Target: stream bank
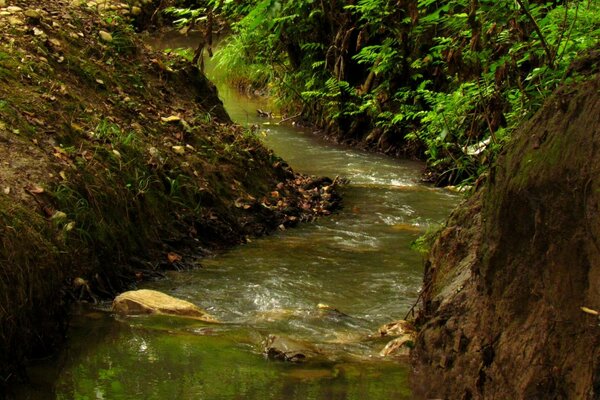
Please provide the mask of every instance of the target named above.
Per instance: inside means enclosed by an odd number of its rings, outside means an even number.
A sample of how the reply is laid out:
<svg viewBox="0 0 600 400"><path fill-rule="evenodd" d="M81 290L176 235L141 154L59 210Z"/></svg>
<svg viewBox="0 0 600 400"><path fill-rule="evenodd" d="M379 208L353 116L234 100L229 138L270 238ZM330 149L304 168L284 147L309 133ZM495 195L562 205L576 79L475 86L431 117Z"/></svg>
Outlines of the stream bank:
<svg viewBox="0 0 600 400"><path fill-rule="evenodd" d="M422 326L413 353L416 369L414 384L417 394L427 398L472 399L598 399L600 395L600 327L598 315L600 308L600 189L598 180L600 137L600 77L598 73L599 51L594 51L574 64L570 69L588 76L581 82L563 86L532 119L521 127L482 187L476 194L454 212L435 242L427 264L419 321Z"/></svg>
<svg viewBox="0 0 600 400"><path fill-rule="evenodd" d="M270 105L241 96L221 85L219 92L232 119L242 125L253 127L266 145L288 161L294 170L313 175L349 177L350 183L340 188L345 207L327 218L248 241L243 245L202 260L202 268L181 272L167 272L167 278L144 282L140 287L157 290L198 305L223 323L218 325L161 316L119 317L101 306L78 308L69 334L70 340L64 352L36 366L30 373L37 379L17 393L16 399L38 399L48 393L66 399L83 397L169 399L269 399L278 400L382 398L411 399L406 356L391 359L378 355L390 338L380 336L377 330L380 325L406 316L417 298L422 278L422 255L411 249L411 243L446 217L457 201L455 193L419 184L423 164L332 145L311 132L257 116L256 108L271 110ZM264 340L272 335L314 350L318 357L299 364L264 359Z"/></svg>
<svg viewBox="0 0 600 400"><path fill-rule="evenodd" d="M110 297L138 281L162 275L162 270L177 270L196 266L199 258L218 249L241 243L252 237L329 213L339 204L331 180L317 180L296 174L261 144L257 137L247 130L232 124L213 86L198 70L176 58L148 48L134 35L128 17L133 9L128 5L108 8L77 1L8 0L0 2L0 353L0 385L25 377L23 367L28 360L54 352L62 341L67 325L69 304L78 299L93 302Z"/></svg>

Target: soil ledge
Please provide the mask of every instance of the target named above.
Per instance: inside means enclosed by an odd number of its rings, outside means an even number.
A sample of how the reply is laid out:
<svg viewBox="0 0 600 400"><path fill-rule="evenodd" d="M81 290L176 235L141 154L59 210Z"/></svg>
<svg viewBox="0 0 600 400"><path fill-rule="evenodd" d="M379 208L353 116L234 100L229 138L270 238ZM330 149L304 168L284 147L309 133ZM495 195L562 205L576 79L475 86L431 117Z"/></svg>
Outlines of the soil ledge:
<svg viewBox="0 0 600 400"><path fill-rule="evenodd" d="M159 275L162 269L178 269L198 265L197 259L213 250L244 242L247 238L329 214L339 203L334 181L323 178L316 179L298 175L263 146L255 135L231 123L217 95L215 87L195 68L173 56L168 57L143 45L133 32L130 16L136 6L103 4L97 8L80 1L7 0L0 3L0 386L25 375L22 369L27 360L53 351L65 332L69 302L79 300L94 301L110 297L132 286L136 281Z"/></svg>
<svg viewBox="0 0 600 400"><path fill-rule="evenodd" d="M491 173L484 187L454 212L434 244L427 264L422 305L418 319L421 329L412 355L416 368L414 393L424 398L467 399L598 399L600 395L600 328L598 316L592 312L600 310L600 158L600 75L596 75L585 82L562 87L534 118L519 130Z"/></svg>

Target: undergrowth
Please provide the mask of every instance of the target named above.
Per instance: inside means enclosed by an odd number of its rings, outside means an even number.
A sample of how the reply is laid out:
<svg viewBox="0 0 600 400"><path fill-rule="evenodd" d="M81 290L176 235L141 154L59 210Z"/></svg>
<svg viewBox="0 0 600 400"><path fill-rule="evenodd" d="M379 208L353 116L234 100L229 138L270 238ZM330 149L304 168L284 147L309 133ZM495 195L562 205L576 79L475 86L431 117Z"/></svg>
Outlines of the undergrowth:
<svg viewBox="0 0 600 400"><path fill-rule="evenodd" d="M286 110L300 109L306 119L347 141L364 143L374 149L395 154L419 155L427 160L432 179L439 184L471 183L484 173L515 128L532 115L558 86L577 77L568 74L568 67L576 57L597 46L600 36L600 3L587 0L576 1L450 0L371 0L327 2L301 1L250 0L241 2L199 1L193 8L199 12L189 19L190 7L172 8L168 12L179 16L178 24L206 25L203 15L217 15L232 24L233 33L216 56L230 80L267 88Z"/></svg>

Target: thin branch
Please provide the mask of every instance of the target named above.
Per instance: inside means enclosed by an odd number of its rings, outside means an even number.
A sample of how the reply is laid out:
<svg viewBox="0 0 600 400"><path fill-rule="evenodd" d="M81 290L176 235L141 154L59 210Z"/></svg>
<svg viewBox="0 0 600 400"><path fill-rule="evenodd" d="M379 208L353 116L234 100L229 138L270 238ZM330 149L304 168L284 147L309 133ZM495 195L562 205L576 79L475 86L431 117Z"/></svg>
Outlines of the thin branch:
<svg viewBox="0 0 600 400"><path fill-rule="evenodd" d="M549 65L552 69L554 65L553 58L553 54L550 48L547 43L545 38L537 22L533 16L525 5L522 0L515 0L520 6L523 11L530 20L534 26L534 28L538 35L541 41L544 50L548 58Z"/></svg>

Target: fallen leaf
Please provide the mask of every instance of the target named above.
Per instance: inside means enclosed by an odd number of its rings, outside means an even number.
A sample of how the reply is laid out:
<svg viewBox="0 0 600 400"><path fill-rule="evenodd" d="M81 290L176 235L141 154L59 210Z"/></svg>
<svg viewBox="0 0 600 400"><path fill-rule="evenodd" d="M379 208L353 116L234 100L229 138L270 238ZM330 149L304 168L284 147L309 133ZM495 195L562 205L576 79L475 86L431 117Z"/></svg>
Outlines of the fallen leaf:
<svg viewBox="0 0 600 400"><path fill-rule="evenodd" d="M182 256L181 256L178 254L173 252L169 252L167 255L168 260L171 264L182 260Z"/></svg>
<svg viewBox="0 0 600 400"><path fill-rule="evenodd" d="M185 147L183 146L172 146L172 150L177 154L178 154L182 155L185 154Z"/></svg>
<svg viewBox="0 0 600 400"><path fill-rule="evenodd" d="M61 211L57 211L52 215L51 219L55 221L62 221L66 219L67 219L67 214Z"/></svg>
<svg viewBox="0 0 600 400"><path fill-rule="evenodd" d="M181 118L180 117L176 115L171 115L173 116L165 117L161 117L161 119L162 121L167 123L170 122L176 122L181 120Z"/></svg>
<svg viewBox="0 0 600 400"><path fill-rule="evenodd" d="M65 172L66 171L60 171L59 173L60 177L64 180L67 180L67 176Z"/></svg>
<svg viewBox="0 0 600 400"><path fill-rule="evenodd" d="M109 33L105 31L99 31L99 35L102 40L106 42L111 42L113 39L112 35Z"/></svg>
<svg viewBox="0 0 600 400"><path fill-rule="evenodd" d="M4 194L8 195L9 193L10 195L11 188L9 187L7 187L3 189Z"/></svg>
<svg viewBox="0 0 600 400"><path fill-rule="evenodd" d="M600 313L598 311L591 309L587 307L582 306L581 309L584 312L588 314L597 316L600 315Z"/></svg>
<svg viewBox="0 0 600 400"><path fill-rule="evenodd" d="M30 190L31 193L38 194L44 193L46 191L42 188L37 186Z"/></svg>

